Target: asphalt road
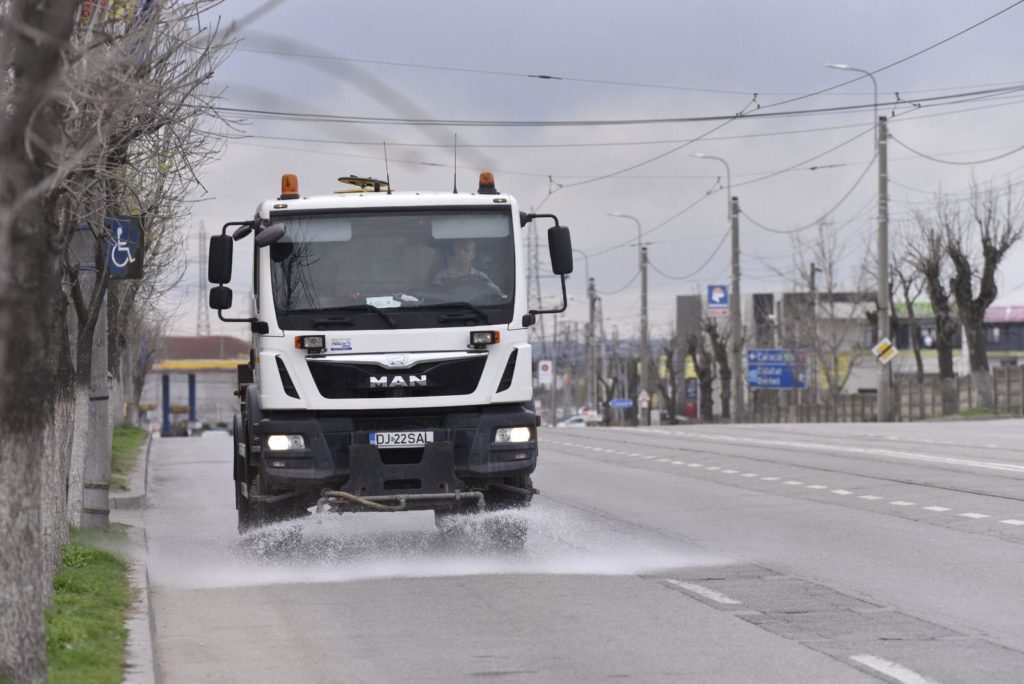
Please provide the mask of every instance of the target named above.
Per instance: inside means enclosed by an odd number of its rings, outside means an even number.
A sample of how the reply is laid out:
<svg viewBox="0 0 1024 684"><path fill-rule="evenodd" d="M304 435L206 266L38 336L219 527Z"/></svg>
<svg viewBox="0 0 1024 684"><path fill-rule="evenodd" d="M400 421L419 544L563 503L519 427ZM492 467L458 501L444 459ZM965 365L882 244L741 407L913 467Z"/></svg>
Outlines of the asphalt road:
<svg viewBox="0 0 1024 684"><path fill-rule="evenodd" d="M542 429L542 461L534 480L542 493L526 514L531 529L525 551L508 553L489 547L480 535L445 536L435 531L430 513L324 515L273 526L240 538L235 531L229 437L221 434L155 441L151 457L150 507L144 513L158 678L164 682L444 682L471 681L548 682L622 680L645 682L1021 682L1024 672L1024 421L885 424Z"/></svg>

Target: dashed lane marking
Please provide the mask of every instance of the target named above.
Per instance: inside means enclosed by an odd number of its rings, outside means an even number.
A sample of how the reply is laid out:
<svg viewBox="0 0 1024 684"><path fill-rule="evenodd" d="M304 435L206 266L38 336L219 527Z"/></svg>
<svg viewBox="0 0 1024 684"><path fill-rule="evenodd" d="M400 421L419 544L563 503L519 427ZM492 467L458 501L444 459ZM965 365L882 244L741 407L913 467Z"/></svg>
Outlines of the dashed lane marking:
<svg viewBox="0 0 1024 684"><path fill-rule="evenodd" d="M788 480L784 482L783 483L783 484L788 485L802 485L803 483L799 481L793 480Z"/></svg>
<svg viewBox="0 0 1024 684"><path fill-rule="evenodd" d="M1024 520L1012 519L998 521L1003 524L1018 526L1024 526Z"/></svg>
<svg viewBox="0 0 1024 684"><path fill-rule="evenodd" d="M992 517L989 515L971 512L959 514L960 517L966 517L972 519L980 519Z"/></svg>
<svg viewBox="0 0 1024 684"><path fill-rule="evenodd" d="M703 467L703 464L697 463L690 463L689 462L688 467L696 468L700 468Z"/></svg>
<svg viewBox="0 0 1024 684"><path fill-rule="evenodd" d="M776 477L762 477L761 480L766 481L777 481L781 479L782 478Z"/></svg>
<svg viewBox="0 0 1024 684"><path fill-rule="evenodd" d="M857 497L861 499L873 501L882 499L884 497L873 495L860 495L862 496Z"/></svg>
<svg viewBox="0 0 1024 684"><path fill-rule="evenodd" d="M685 462L681 461L672 461L671 463L674 465L686 465Z"/></svg>
<svg viewBox="0 0 1024 684"><path fill-rule="evenodd" d="M681 588L689 592L720 604L729 605L741 605L740 601L731 598L719 592L695 583L682 581L674 579L666 579L667 583Z"/></svg>
<svg viewBox="0 0 1024 684"><path fill-rule="evenodd" d="M903 684L935 684L933 680L929 679L902 665L869 654L853 655L850 659Z"/></svg>
<svg viewBox="0 0 1024 684"><path fill-rule="evenodd" d="M837 490L831 490L831 493L843 496L847 496L852 494L852 492L847 490L839 489L835 489Z"/></svg>
<svg viewBox="0 0 1024 684"><path fill-rule="evenodd" d="M826 489L828 488L827 485L807 485L808 490L809 489L813 489L817 490Z"/></svg>
<svg viewBox="0 0 1024 684"><path fill-rule="evenodd" d="M722 469L718 466L709 466L705 469L712 471L715 471L720 470Z"/></svg>
<svg viewBox="0 0 1024 684"><path fill-rule="evenodd" d="M754 473L748 473L750 472L741 474L741 477L751 478L756 477L758 477L758 474Z"/></svg>
<svg viewBox="0 0 1024 684"><path fill-rule="evenodd" d="M740 471L730 469L726 469L721 471L722 473L729 474L736 474Z"/></svg>
<svg viewBox="0 0 1024 684"><path fill-rule="evenodd" d="M923 508L923 510L938 512L946 512L952 510L948 507L936 506L928 506Z"/></svg>
<svg viewBox="0 0 1024 684"><path fill-rule="evenodd" d="M892 505L899 506L912 506L916 505L915 503L899 500L895 501L888 502Z"/></svg>

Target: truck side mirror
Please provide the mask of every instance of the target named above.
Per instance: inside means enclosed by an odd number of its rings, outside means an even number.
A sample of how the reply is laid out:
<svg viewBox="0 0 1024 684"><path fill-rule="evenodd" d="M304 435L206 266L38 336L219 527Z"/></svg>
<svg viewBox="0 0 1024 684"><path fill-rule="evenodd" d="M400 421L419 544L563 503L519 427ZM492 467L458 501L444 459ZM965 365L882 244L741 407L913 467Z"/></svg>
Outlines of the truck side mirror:
<svg viewBox="0 0 1024 684"><path fill-rule="evenodd" d="M286 234L286 225L281 223L276 223L264 228L258 232L255 238L255 242L258 247L264 247L273 244Z"/></svg>
<svg viewBox="0 0 1024 684"><path fill-rule="evenodd" d="M229 309L232 304L233 295L231 289L223 285L219 285L210 289L209 297L209 307L216 310L222 310Z"/></svg>
<svg viewBox="0 0 1024 684"><path fill-rule="evenodd" d="M548 239L550 258L553 272L557 275L564 275L571 274L573 270L573 258L570 232L567 226L556 225L548 229Z"/></svg>
<svg viewBox="0 0 1024 684"><path fill-rule="evenodd" d="M220 285L230 282L232 269L233 241L231 236L225 235L215 235L210 237L208 267L208 278L209 282Z"/></svg>

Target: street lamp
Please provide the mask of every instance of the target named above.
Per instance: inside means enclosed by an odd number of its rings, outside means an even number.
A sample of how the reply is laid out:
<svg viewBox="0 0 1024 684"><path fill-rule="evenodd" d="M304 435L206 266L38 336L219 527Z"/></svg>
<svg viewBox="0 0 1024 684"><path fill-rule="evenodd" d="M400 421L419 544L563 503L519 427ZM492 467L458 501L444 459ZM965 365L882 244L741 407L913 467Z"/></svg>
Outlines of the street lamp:
<svg viewBox="0 0 1024 684"><path fill-rule="evenodd" d="M830 64L824 65L828 68L858 72L871 79L874 91L873 118L879 175L878 194L878 224L877 247L878 256L877 303L878 341L888 337L890 332L888 242L887 177L887 145L886 118L878 116L878 91L877 82L872 72L844 64ZM890 421L892 412L891 381L891 366L887 364L879 364L877 388L877 412L879 421Z"/></svg>
<svg viewBox="0 0 1024 684"><path fill-rule="evenodd" d="M641 378L640 383L642 391L647 397L649 402L650 394L648 369L649 361L647 286L647 258L646 249L643 245L641 224L639 220L634 216L618 212L608 212L609 216L632 220L637 225L638 236L639 267L641 278L641 320L640 324L641 330ZM649 425L649 407L644 422Z"/></svg>
<svg viewBox="0 0 1024 684"><path fill-rule="evenodd" d="M732 390L734 409L733 422L741 422L744 417L745 409L742 348L742 326L740 280L740 258L738 212L738 198L731 195L731 170L727 161L720 157L703 153L693 153L694 158L717 160L725 166L727 177L727 214L730 225L732 249L731 266L731 281L729 303L729 320L731 344Z"/></svg>

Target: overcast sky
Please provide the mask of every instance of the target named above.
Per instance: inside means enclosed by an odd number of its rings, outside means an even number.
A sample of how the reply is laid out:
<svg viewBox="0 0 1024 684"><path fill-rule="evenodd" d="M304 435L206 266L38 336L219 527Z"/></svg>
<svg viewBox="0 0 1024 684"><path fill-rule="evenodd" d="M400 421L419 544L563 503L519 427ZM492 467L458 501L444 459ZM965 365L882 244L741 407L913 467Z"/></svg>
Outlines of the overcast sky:
<svg viewBox="0 0 1024 684"><path fill-rule="evenodd" d="M1013 4L1010 0L846 0L562 2L522 0L513 3L393 0L353 4L327 0L286 0L243 28L244 40L215 76L225 107L355 117L455 120L560 122L717 117L749 112L752 117L653 124L526 126L443 126L287 121L250 116L219 161L206 168L193 211L191 244L194 263L200 223L210 232L227 221L250 219L258 202L278 193L281 173L297 173L303 194L331 194L342 174L385 176L382 142L387 141L392 185L397 190L451 190L453 170L452 139L458 134L458 189L473 190L480 169L494 170L499 190L516 195L522 206L556 213L572 230L574 247L590 255L571 278L569 319L586 319L585 267L603 296L606 330L633 337L638 328L637 258L636 225L609 212L629 213L639 219L650 254L650 318L654 337L670 332L676 295L703 292L707 285L730 282L725 165L691 156L698 151L726 159L743 213L740 222L744 293L791 290L794 258L791 237L756 226L788 230L808 225L827 214L847 256L840 271L848 286L877 230L877 167L873 165L873 89L867 78L812 97L782 102L843 83L859 74L823 67L838 62L874 72L954 35ZM987 162L1024 144L1024 92L928 99L1018 85L1024 89L1023 4L936 47L877 73L879 113L891 116L889 158L892 231L906 230L911 210L930 206L938 189L962 198L972 179L1001 186L1024 181L1024 151ZM1000 271L1001 302L1024 301L1024 247L1016 247ZM195 333L198 275L192 262L179 290L177 332ZM226 24L253 11L253 0L227 0L219 9ZM757 114L856 106L859 110L769 117ZM244 268L236 268L236 302L249 286ZM219 324L211 313L213 331L245 334L238 326ZM548 279L545 292L555 296L555 282Z"/></svg>

